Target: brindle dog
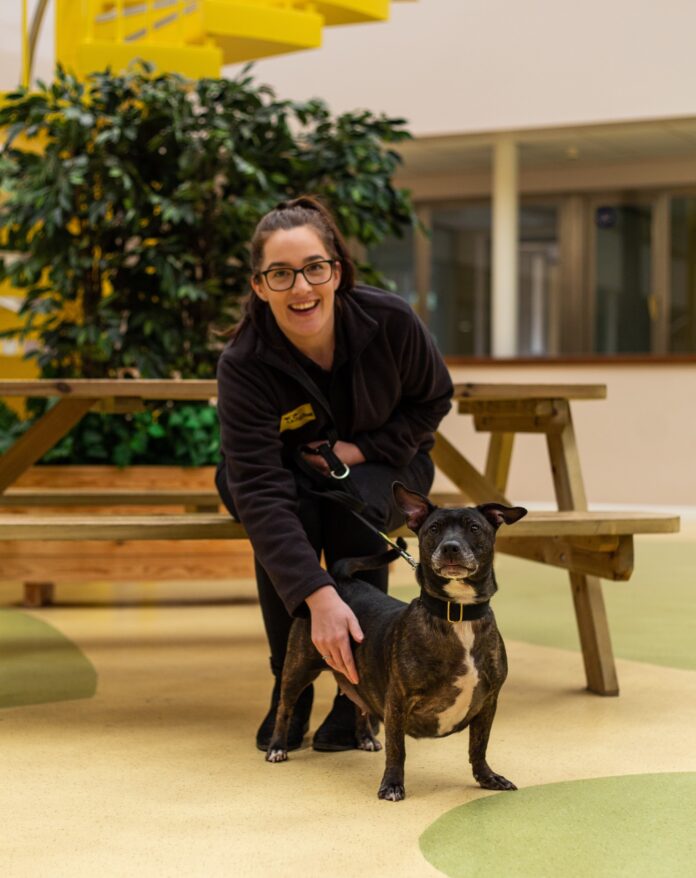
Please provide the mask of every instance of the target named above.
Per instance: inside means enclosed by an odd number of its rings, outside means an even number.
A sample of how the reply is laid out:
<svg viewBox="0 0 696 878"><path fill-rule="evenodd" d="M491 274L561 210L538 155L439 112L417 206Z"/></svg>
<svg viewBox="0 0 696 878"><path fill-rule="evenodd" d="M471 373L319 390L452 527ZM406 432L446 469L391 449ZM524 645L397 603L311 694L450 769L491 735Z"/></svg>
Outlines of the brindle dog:
<svg viewBox="0 0 696 878"><path fill-rule="evenodd" d="M416 571L422 595L407 605L352 577L354 573L393 559L395 551L367 559L347 559L336 564L333 571L340 596L354 610L364 634L364 641L353 646L360 683L354 686L343 675L335 674L340 686L358 705L357 747L367 750L381 750L372 730L371 714L385 722L386 768L378 792L379 798L395 801L404 799L405 734L415 737L443 737L469 727L469 758L475 780L485 789L515 790L515 785L489 767L485 756L499 692L507 674L506 652L488 601L498 589L493 569L495 534L501 523L513 524L526 514L526 509L491 503L469 508L437 508L425 497L395 482L393 489L396 503L406 515L408 526L419 535L420 561ZM287 760L286 735L292 708L301 692L326 668L312 642L309 619L296 619L291 629L274 732L265 758L271 763Z"/></svg>

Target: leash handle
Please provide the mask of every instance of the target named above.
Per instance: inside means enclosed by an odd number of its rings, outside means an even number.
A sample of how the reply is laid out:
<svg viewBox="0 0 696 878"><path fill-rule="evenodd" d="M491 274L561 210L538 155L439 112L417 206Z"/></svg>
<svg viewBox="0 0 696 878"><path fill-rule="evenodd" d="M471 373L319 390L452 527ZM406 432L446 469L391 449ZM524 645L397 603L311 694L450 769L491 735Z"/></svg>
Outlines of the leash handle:
<svg viewBox="0 0 696 878"><path fill-rule="evenodd" d="M337 480L342 480L347 478L350 474L350 469L347 464L340 460L333 450L329 442L325 442L320 445L315 447L304 445L299 449L304 453L316 456L321 456L327 464L329 471L331 477Z"/></svg>

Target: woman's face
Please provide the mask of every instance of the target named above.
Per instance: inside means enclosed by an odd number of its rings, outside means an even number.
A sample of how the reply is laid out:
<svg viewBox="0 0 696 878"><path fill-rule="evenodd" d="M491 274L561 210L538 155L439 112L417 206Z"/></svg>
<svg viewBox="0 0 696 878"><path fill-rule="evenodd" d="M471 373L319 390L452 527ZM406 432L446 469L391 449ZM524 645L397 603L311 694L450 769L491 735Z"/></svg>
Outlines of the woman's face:
<svg viewBox="0 0 696 878"><path fill-rule="evenodd" d="M276 270L273 276L261 276L251 280L255 294L268 303L279 327L289 340L300 350L327 351L332 348L334 336L334 307L335 293L341 281L340 264L333 260L321 238L313 227L306 225L287 230L278 230L270 234L265 243L260 271ZM306 268L312 280L322 277L327 267L315 264L326 260L333 261L333 273L325 282L315 284L308 282L302 273L296 274L293 285L286 291L271 290L271 285L278 286L292 278L286 271Z"/></svg>

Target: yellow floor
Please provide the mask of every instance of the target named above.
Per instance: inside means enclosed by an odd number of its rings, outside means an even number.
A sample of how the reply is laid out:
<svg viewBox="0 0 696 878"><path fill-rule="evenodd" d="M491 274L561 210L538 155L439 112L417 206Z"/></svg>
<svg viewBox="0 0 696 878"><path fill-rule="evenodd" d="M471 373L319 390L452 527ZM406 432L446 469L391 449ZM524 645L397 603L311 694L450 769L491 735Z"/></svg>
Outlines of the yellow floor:
<svg viewBox="0 0 696 878"><path fill-rule="evenodd" d="M91 588L89 602L33 612L77 644L99 672L95 697L0 710L2 760L0 860L6 876L272 876L415 876L441 875L421 855L417 839L443 812L485 794L473 784L467 760L466 733L438 741L408 741L406 802L395 804L376 800L384 755L359 752L320 754L308 748L292 754L289 763L269 766L253 745L254 730L267 705L269 685L265 647L257 605L224 602L209 582L197 586L165 585ZM508 642L511 673L503 692L489 751L491 765L522 787L571 779L613 775L696 770L696 673L619 660L620 698L603 699L584 692L580 655L575 652ZM312 726L321 720L335 688L326 675L321 681ZM0 607L12 604L18 597L17 586L0 587ZM75 602L85 591L61 589L61 600ZM211 598L204 606L190 602L203 594Z"/></svg>

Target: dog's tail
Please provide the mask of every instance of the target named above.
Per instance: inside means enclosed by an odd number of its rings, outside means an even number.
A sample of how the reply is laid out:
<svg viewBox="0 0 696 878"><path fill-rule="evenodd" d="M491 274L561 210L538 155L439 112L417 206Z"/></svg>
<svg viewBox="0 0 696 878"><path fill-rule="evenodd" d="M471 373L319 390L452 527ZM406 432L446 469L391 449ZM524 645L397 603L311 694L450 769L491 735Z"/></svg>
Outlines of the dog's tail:
<svg viewBox="0 0 696 878"><path fill-rule="evenodd" d="M376 569L385 566L400 557L400 552L396 549L390 549L385 552L370 556L340 559L332 567L330 573L337 582L351 580L357 572ZM397 537L396 542L402 551L406 550L407 544L403 538Z"/></svg>

